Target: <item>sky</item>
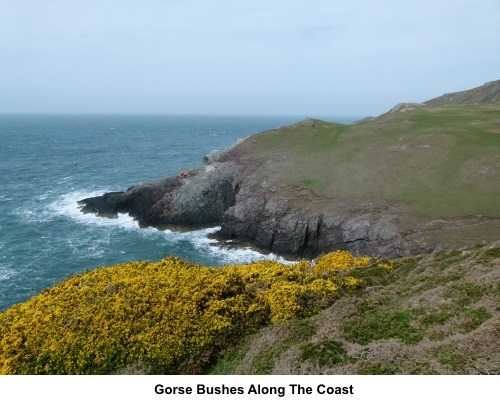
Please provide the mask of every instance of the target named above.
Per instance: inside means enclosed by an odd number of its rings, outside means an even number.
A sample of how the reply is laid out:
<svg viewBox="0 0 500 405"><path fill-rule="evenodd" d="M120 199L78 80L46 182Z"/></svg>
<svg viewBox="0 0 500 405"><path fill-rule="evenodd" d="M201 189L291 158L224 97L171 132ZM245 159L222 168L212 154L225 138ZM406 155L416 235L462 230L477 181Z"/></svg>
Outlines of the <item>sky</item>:
<svg viewBox="0 0 500 405"><path fill-rule="evenodd" d="M500 0L422 0L410 2L395 0L117 0L0 0L0 113L101 113L140 114L293 115L316 117L349 116L377 116L400 102L422 102L445 93L469 89L500 78Z"/></svg>

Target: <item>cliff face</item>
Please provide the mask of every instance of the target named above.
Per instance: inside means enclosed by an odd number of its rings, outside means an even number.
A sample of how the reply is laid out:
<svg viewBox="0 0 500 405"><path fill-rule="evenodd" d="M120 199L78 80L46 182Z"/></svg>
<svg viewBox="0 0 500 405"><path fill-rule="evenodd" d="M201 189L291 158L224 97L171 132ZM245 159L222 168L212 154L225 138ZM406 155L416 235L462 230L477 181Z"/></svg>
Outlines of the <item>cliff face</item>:
<svg viewBox="0 0 500 405"><path fill-rule="evenodd" d="M223 238L240 240L253 242L259 248L287 256L313 258L321 253L341 249L364 255L402 256L424 248L406 240L403 234L399 232L396 225L397 217L391 213L384 212L383 208L371 205L350 207L343 202L333 201L313 193L309 190L291 186L268 179L263 180L249 173L239 185L239 192L236 196L235 204L225 212L218 235Z"/></svg>
<svg viewBox="0 0 500 405"><path fill-rule="evenodd" d="M434 102L401 105L384 115L348 126L308 119L291 126L254 135L224 151L215 151L206 156L203 165L196 169L181 171L178 175L132 187L125 191L81 200L82 212L115 217L117 213L128 213L143 226L184 229L217 226L222 227L217 234L221 241L231 239L233 243L248 242L261 249L294 258L302 257L311 258L328 251L343 249L362 255L395 257L426 252L436 247L462 247L480 242L500 240L500 190L497 185L500 174L500 107L498 103L467 105L441 106L442 101L436 101L439 107L428 106ZM470 99L473 95L495 97L498 82L493 82L471 92L460 93L454 100Z"/></svg>
<svg viewBox="0 0 500 405"><path fill-rule="evenodd" d="M78 202L83 205L81 210L85 213L92 213L102 216L114 217L119 213L127 213L137 220L141 227L153 226L158 228L177 227L182 228L205 227L219 225L225 211L234 204L237 191L234 179L239 167L231 162L220 163L216 163L193 170L183 170L178 175L131 187L127 191L107 193L101 196L88 198Z"/></svg>
<svg viewBox="0 0 500 405"><path fill-rule="evenodd" d="M412 241L407 241L396 225L397 217L393 214L383 212L383 207L364 206L350 207L317 195L306 189L288 186L270 179L262 179L247 165L242 165L237 158L233 161L224 161L224 155L221 161L217 161L194 170L182 172L175 176L131 187L127 191L107 193L101 196L88 198L79 202L82 206L81 212L113 217L120 213L128 213L144 227L188 229L220 225L221 229L216 235L221 239L253 243L257 248L295 258L299 257L312 258L323 252L341 249L365 255L403 256L425 248Z"/></svg>
<svg viewBox="0 0 500 405"><path fill-rule="evenodd" d="M265 176L259 169L265 166L262 159L249 161L244 159L243 150L234 146L225 151L217 151L205 157L205 164L196 169L182 171L177 175L131 187L125 192L113 192L80 201L82 212L103 216L114 217L119 213L128 213L143 227L151 226L159 228L189 229L220 225L221 229L215 234L222 240L231 239L233 243L248 242L265 251L270 251L292 258L312 258L322 253L341 249L364 255L403 256L426 250L425 243L418 242L416 237L401 231L397 224L399 218L385 206L376 206L372 203L353 206L347 200L331 199L317 194L306 188L289 185L272 176Z"/></svg>

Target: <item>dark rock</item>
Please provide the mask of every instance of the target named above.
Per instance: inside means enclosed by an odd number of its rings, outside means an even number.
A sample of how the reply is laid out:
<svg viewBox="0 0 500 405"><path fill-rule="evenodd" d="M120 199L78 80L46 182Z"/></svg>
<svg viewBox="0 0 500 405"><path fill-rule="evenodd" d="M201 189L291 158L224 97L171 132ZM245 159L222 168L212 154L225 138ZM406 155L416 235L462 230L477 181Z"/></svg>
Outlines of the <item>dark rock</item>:
<svg viewBox="0 0 500 405"><path fill-rule="evenodd" d="M334 250L343 249L359 254L368 255L382 255L392 257L400 256L400 252L417 251L421 248L412 240L405 240L396 225L397 217L392 214L385 214L383 210L378 211L370 204L353 210L314 195L303 192L300 199L289 198L297 193L282 185L275 184L270 187L270 179L265 180L269 187L259 187L261 181L248 174L242 183L234 205L228 208L224 214L220 231L216 234L222 239L234 239L252 243L260 249L273 252L290 258L314 258L320 254Z"/></svg>
<svg viewBox="0 0 500 405"><path fill-rule="evenodd" d="M116 217L118 213L127 213L137 220L142 227L189 229L220 225L220 230L214 235L220 240L231 240L232 246L249 242L262 251L271 251L289 258L313 258L323 253L339 249L345 249L357 254L368 255L382 255L390 257L421 251L423 248L397 230L396 216L379 213L370 203L353 209L313 195L310 191L300 189L300 198L294 198L298 192L281 184L275 184L272 179L263 179L253 174L252 168L232 161L211 161L212 163L195 170L183 170L178 175L132 187L124 192L111 192L98 197L92 197L80 201L82 212L111 217Z"/></svg>
<svg viewBox="0 0 500 405"><path fill-rule="evenodd" d="M100 216L116 217L118 213L127 213L139 222L140 227L152 226L159 228L173 227L192 228L217 225L221 222L223 215L227 208L234 204L236 191L233 180L238 168L234 163L220 163L212 166L206 166L196 170L183 170L178 175L132 187L124 192L113 192L79 201L82 213L93 213Z"/></svg>
<svg viewBox="0 0 500 405"><path fill-rule="evenodd" d="M165 225L164 217L165 213L162 208L162 204L167 205L172 200L175 193L182 184L182 180L176 177L168 177L168 178L146 183L129 188L126 192L115 192L107 193L101 196L88 198L77 202L82 205L81 211L84 213L93 213L101 216L116 217L118 213L127 213L137 220L142 227L149 226L160 226Z"/></svg>

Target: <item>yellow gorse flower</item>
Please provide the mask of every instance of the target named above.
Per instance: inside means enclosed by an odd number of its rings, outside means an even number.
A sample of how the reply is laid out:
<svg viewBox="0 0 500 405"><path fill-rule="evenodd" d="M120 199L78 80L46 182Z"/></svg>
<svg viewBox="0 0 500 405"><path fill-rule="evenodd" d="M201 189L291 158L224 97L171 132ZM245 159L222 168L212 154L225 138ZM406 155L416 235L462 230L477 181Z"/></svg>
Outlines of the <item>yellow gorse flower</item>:
<svg viewBox="0 0 500 405"><path fill-rule="evenodd" d="M92 374L113 373L128 365L140 362L156 373L198 373L210 362L222 347L236 341L243 335L271 322L287 320L308 315L331 304L341 290L350 292L361 285L359 280L345 274L354 269L366 267L374 262L365 257L357 258L346 252L334 252L320 257L314 265L305 261L289 264L266 260L250 264L209 267L170 257L155 263L145 262L133 262L104 267L73 276L23 303L14 306L0 314L0 374Z"/></svg>

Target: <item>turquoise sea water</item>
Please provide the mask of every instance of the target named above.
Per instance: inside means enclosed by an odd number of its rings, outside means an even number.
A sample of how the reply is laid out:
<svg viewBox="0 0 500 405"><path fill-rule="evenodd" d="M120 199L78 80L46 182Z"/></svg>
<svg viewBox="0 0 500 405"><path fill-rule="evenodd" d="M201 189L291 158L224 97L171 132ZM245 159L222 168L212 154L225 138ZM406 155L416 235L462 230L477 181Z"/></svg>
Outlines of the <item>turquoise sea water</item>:
<svg viewBox="0 0 500 405"><path fill-rule="evenodd" d="M228 250L213 246L207 236L214 228L182 233L139 228L129 216L123 215L114 220L85 215L79 211L77 200L111 191L125 190L132 185L177 173L180 169L199 166L204 155L214 149L223 149L241 138L260 131L294 123L302 117L220 117L164 116L0 116L0 311L26 299L73 274L104 265L135 260L158 260L170 254L209 265L257 260L263 256L248 249Z"/></svg>

